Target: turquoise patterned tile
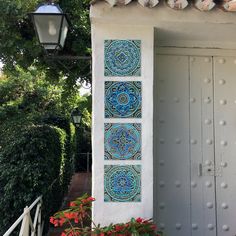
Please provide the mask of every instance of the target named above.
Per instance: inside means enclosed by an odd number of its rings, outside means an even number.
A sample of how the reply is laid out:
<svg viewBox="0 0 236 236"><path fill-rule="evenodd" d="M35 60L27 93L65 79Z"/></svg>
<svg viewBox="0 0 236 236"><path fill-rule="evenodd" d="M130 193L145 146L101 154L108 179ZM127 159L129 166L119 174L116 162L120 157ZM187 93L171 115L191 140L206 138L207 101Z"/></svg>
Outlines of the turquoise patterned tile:
<svg viewBox="0 0 236 236"><path fill-rule="evenodd" d="M142 94L141 84L142 85L140 81L124 82L112 82L106 81L105 84L105 118L141 118Z"/></svg>
<svg viewBox="0 0 236 236"><path fill-rule="evenodd" d="M104 201L107 202L140 202L141 200L141 165L105 165L104 170L105 173L104 178Z"/></svg>
<svg viewBox="0 0 236 236"><path fill-rule="evenodd" d="M104 45L105 43L105 53L104 57L105 62L104 63L105 67L104 74L106 76L124 76L122 77L129 76L140 76L141 74L141 40L105 40Z"/></svg>
<svg viewBox="0 0 236 236"><path fill-rule="evenodd" d="M105 138L104 142L105 160L141 160L141 124L135 123L127 123L123 124L113 123L108 123L106 124L105 125L105 132L104 134Z"/></svg>

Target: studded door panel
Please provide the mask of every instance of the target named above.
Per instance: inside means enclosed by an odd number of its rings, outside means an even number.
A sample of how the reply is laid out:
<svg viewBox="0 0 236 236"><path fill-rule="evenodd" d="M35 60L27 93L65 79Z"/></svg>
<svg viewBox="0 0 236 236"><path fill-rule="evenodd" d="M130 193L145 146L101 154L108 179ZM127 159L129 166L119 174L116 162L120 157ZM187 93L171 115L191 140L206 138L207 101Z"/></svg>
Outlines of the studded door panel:
<svg viewBox="0 0 236 236"><path fill-rule="evenodd" d="M158 153L156 158L158 158L157 165L157 178L158 182L157 193L157 219L159 223L159 227L169 236L191 236L190 219L190 169L189 146L189 69L187 56L158 56L157 67L157 101L158 131L158 141L157 145Z"/></svg>
<svg viewBox="0 0 236 236"><path fill-rule="evenodd" d="M236 236L236 123L236 58L229 57L165 56L158 56L157 67L157 90L158 96L157 101L158 127L156 132L158 133L157 153L157 181L158 185L156 194L157 202L157 218L159 222L159 226L169 236Z"/></svg>
<svg viewBox="0 0 236 236"><path fill-rule="evenodd" d="M190 149L191 171L191 218L192 236L216 236L215 201L215 192L214 169L214 128L213 105L213 89L212 66L212 57L190 57L190 126Z"/></svg>
<svg viewBox="0 0 236 236"><path fill-rule="evenodd" d="M236 162L236 63L235 58L227 57L215 57L214 62L215 99L214 103L215 111L215 155L217 172L216 173L216 186L217 208L218 236L232 236L236 235Z"/></svg>

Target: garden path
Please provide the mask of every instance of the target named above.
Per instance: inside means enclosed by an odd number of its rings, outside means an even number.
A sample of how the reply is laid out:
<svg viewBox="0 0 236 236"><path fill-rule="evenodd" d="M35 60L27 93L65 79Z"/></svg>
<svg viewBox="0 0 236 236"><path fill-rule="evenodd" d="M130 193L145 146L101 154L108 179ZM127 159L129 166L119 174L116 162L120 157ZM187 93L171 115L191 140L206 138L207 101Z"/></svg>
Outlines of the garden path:
<svg viewBox="0 0 236 236"><path fill-rule="evenodd" d="M72 178L68 193L63 204L61 208L62 209L66 208L69 204L69 202L74 200L76 198L84 194L85 193L89 193L87 194L91 195L91 173L75 173L72 177ZM51 226L48 233L48 236L60 236L62 231L62 229L60 228L55 228L52 226Z"/></svg>

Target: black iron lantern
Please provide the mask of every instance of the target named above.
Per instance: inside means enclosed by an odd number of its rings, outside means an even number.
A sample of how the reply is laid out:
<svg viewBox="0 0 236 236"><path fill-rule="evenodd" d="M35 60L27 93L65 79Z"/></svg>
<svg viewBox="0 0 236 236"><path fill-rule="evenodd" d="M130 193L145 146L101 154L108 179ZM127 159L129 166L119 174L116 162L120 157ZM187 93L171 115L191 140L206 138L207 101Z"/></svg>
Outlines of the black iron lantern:
<svg viewBox="0 0 236 236"><path fill-rule="evenodd" d="M76 108L72 111L71 115L72 121L75 126L78 127L80 126L82 119L82 114L78 108Z"/></svg>
<svg viewBox="0 0 236 236"><path fill-rule="evenodd" d="M40 43L44 48L47 51L57 50L61 50L64 46L69 26L69 21L67 16L61 9L58 4L55 4L51 1L47 2L49 3L45 3L38 6L35 12L31 13L30 13L35 29L38 38Z"/></svg>

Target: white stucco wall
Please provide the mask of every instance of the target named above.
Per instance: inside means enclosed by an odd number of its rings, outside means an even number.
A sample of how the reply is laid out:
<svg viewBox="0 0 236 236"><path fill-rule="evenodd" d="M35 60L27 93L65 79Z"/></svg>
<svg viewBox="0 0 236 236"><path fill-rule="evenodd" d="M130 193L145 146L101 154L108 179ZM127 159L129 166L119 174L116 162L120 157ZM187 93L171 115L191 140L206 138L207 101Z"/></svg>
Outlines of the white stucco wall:
<svg viewBox="0 0 236 236"><path fill-rule="evenodd" d="M168 7L164 2L160 2L157 6L153 8L143 7L135 1L124 7L112 7L108 4L101 1L91 7L91 19L92 23L101 23L108 25L113 24L122 25L155 27L158 33L155 36L156 45L160 47L164 46L179 47L192 47L213 48L236 49L236 44L235 40L236 34L235 28L236 24L236 14L232 12L225 12L217 7L210 12L200 11L192 6L192 5L183 10L174 10Z"/></svg>
<svg viewBox="0 0 236 236"><path fill-rule="evenodd" d="M174 47L189 48L199 47L204 48L222 48L231 51L236 48L236 33L235 29L236 23L236 14L223 12L219 8L207 13L190 7L182 11L175 11L162 4L152 9L142 7L136 1L124 7L112 7L108 4L104 2L100 2L91 7L92 38L93 58L93 185L92 195L96 198L93 209L93 219L96 223L107 224L127 221L132 217L136 217L153 218L153 158L153 154L153 133L157 132L156 127L153 131L153 105L154 51L154 43L158 47L157 51L164 50L169 50L164 47L169 47L170 53L174 54ZM142 81L142 119L104 119L104 81ZM104 123L133 123L142 123L142 161L104 161ZM142 168L142 202L133 202L123 203L115 202L104 202L104 165L115 165L128 164L130 165L141 164ZM129 39L141 40L142 44L142 77L104 77L104 40L119 39L125 40Z"/></svg>
<svg viewBox="0 0 236 236"><path fill-rule="evenodd" d="M100 24L93 21L92 28L93 67L93 155L93 173L92 196L96 198L93 208L92 216L94 221L103 225L110 224L111 222L115 223L128 221L132 217L140 217L149 218L153 217L153 146L152 142L153 134L153 109L152 105L153 77L154 38L154 31L153 27L143 27L125 26ZM104 119L104 81L142 81L142 119L113 119ZM124 160L120 161L114 160L104 160L104 123L142 123L142 160ZM133 39L141 40L141 76L137 77L104 77L104 40L110 39ZM133 165L140 164L142 167L141 179L142 183L141 194L141 202L104 202L104 165L120 165L126 164Z"/></svg>

